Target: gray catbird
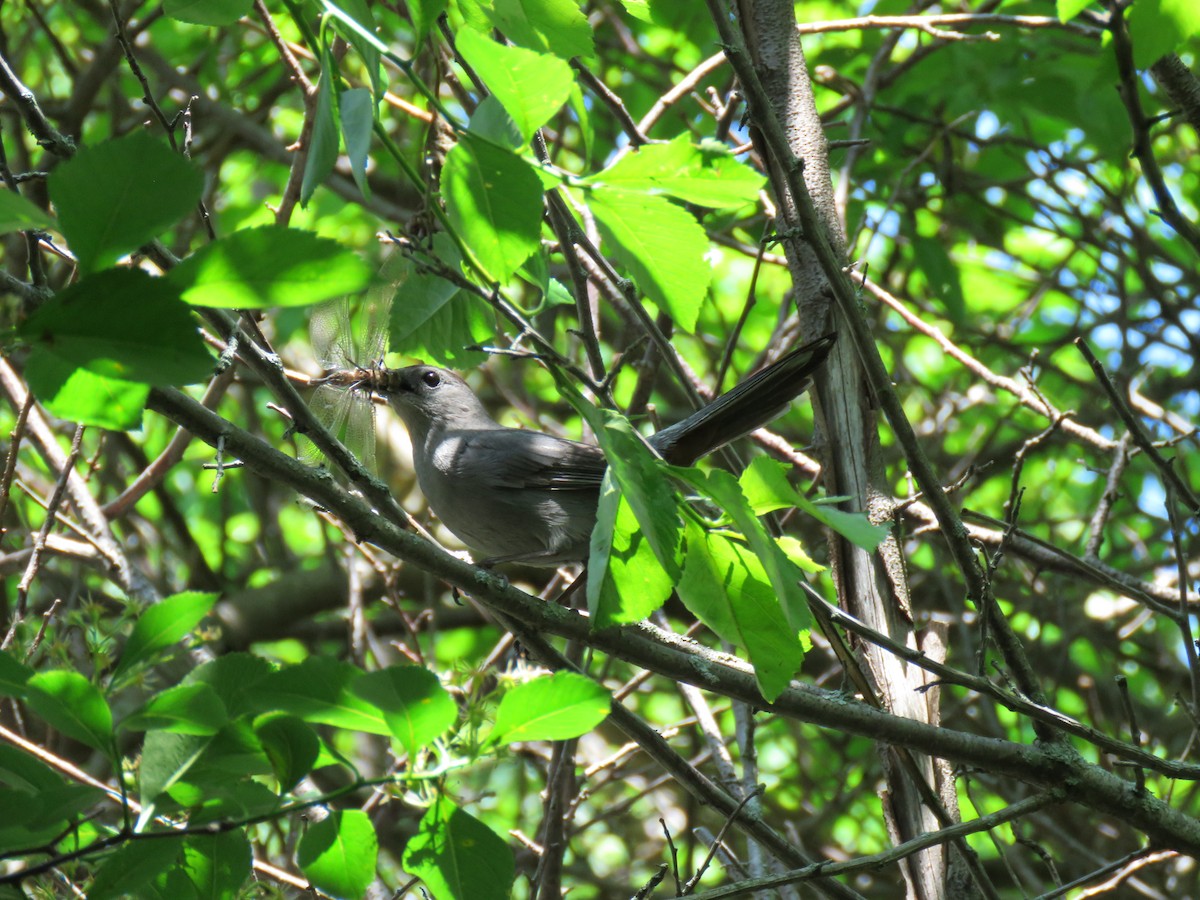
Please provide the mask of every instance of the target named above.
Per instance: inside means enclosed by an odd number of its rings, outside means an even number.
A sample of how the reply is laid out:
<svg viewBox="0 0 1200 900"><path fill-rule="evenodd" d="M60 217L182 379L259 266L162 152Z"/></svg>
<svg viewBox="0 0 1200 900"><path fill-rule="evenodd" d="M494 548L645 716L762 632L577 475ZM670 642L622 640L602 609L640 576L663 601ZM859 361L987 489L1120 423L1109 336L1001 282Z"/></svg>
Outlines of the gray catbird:
<svg viewBox="0 0 1200 900"><path fill-rule="evenodd" d="M428 504L443 523L485 563L518 561L537 566L553 566L587 559L606 460L598 447L538 432L505 427L495 422L460 376L440 368L419 365L398 369L377 369L372 385L400 415L410 434L416 477ZM833 332L803 346L743 382L682 421L650 436L647 443L666 461L686 466L729 442L760 427L784 412L792 400L808 386L808 376L822 363L837 337Z"/></svg>

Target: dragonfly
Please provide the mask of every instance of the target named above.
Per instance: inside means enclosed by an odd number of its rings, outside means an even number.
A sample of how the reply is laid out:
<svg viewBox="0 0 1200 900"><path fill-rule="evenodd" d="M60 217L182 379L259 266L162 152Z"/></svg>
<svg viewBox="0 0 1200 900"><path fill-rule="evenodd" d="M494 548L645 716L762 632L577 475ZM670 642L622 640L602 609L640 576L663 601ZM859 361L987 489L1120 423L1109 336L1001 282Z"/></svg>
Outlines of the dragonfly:
<svg viewBox="0 0 1200 900"><path fill-rule="evenodd" d="M370 471L375 472L375 415L373 386L377 384L384 367L391 302L394 286L386 283L369 291L357 308L350 298L334 300L318 306L311 317L309 327L311 343L318 362L325 370L323 376L310 382L317 386L309 405L315 416ZM313 443L307 441L302 459L309 464L323 463L323 456Z"/></svg>

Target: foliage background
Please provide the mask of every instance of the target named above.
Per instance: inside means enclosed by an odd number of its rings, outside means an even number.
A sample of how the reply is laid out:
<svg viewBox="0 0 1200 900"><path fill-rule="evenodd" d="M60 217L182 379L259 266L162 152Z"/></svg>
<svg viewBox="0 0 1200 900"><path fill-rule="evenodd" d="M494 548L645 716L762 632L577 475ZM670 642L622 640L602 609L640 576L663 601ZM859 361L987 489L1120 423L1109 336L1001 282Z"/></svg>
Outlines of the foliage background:
<svg viewBox="0 0 1200 900"><path fill-rule="evenodd" d="M863 391L908 588L905 641L947 661L927 733L888 713L901 686L854 681L833 632L860 658L878 636L815 630L796 686L771 706L717 652L734 651L673 600L646 627L607 637L516 590L555 597L562 582L517 569L508 587L393 534L330 480L286 464L178 401L166 386L191 381L223 420L295 456L289 417L303 414L261 348L314 375L306 304L362 288L393 251L380 291L402 276L391 319L393 362L412 355L469 368L486 357L468 344L542 352L593 384L624 361L609 398L642 422L649 399L664 423L686 413L689 390L724 385L802 340L792 297L795 275L771 234L781 197L756 109L724 60L718 23L745 24L762 4L590 3L347 3L403 65L383 60L328 7L313 3L24 3L0 6L5 315L16 330L3 359L9 467L2 486L6 619L0 848L11 895L284 894L310 882L332 895L418 895L414 875L437 897L477 897L516 896L632 897L666 863L688 879L746 791L760 782L700 891L818 859L850 862L847 873L782 889L845 896L1048 895L1071 884L1133 896L1198 896L1195 744L1200 682L1189 610L1195 599L1198 129L1200 92L1194 73L1200 16L1188 1L800 4L795 9L829 150L834 209L845 230L858 307L937 480L949 493L1003 620L1012 627L1043 696L1030 698L970 594L970 580L912 471L913 448ZM885 744L949 760L948 811L980 829L941 863L866 860L904 839ZM488 739L516 685L534 685L560 652L625 704L608 721ZM585 428L546 369L501 354L469 376L501 421L579 436ZM801 402L756 442L790 464L800 492L816 492L834 433ZM737 148L734 157L659 157L618 193L613 160L647 138L652 153L679 137ZM385 416L378 465L395 498L451 545L424 513L395 424ZM241 266L198 300L205 245L229 238L268 271ZM193 828L186 838L138 839L120 789ZM782 528L823 564L837 541L808 517L783 514ZM228 350L234 319L211 307L264 307L211 381L209 355ZM258 246L262 226L285 226L336 242ZM76 367L135 387L46 388ZM839 354L870 356L838 309ZM539 55L526 79L500 38ZM451 699L453 715L429 725L416 711ZM131 250L154 283L114 264ZM514 122L482 99L476 68ZM841 587L827 572L810 583L832 600ZM555 168L539 183L529 162L541 151ZM557 691L524 709L570 709ZM173 419L225 447L177 437ZM467 845L477 849L462 871L443 866ZM97 233L111 210L128 234ZM191 165L164 154L168 131ZM494 276L457 262L464 247ZM456 134L437 112L487 138ZM242 457L248 469L204 469Z"/></svg>

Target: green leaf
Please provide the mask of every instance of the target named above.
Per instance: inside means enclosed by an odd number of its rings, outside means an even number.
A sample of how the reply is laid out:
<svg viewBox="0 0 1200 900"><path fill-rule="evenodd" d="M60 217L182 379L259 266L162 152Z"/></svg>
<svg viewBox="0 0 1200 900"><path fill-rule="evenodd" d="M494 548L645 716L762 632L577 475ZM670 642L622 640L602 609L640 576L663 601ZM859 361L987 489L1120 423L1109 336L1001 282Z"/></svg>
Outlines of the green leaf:
<svg viewBox="0 0 1200 900"><path fill-rule="evenodd" d="M305 721L382 735L391 735L391 729L378 709L356 696L349 688L362 674L361 670L349 664L325 657L311 657L300 664L271 674L259 685L255 697L262 710L280 710L297 716Z"/></svg>
<svg viewBox="0 0 1200 900"><path fill-rule="evenodd" d="M549 52L564 59L594 56L592 27L575 0L496 0L492 7L484 6L484 10L496 28L517 45L541 52Z"/></svg>
<svg viewBox="0 0 1200 900"><path fill-rule="evenodd" d="M500 281L506 281L539 245L542 213L542 183L528 163L508 150L468 132L463 134L447 156L441 179L441 185L449 219L491 278Z"/></svg>
<svg viewBox="0 0 1200 900"><path fill-rule="evenodd" d="M708 142L701 145L692 144L688 134L684 133L668 143L646 145L621 157L612 167L584 180L586 184L601 185L635 191L667 194L693 204L714 208L736 207L754 203L764 182L763 176L751 167L738 161L723 144Z"/></svg>
<svg viewBox="0 0 1200 900"><path fill-rule="evenodd" d="M806 633L811 628L811 616L805 595L799 585L803 575L778 544L768 533L747 500L737 480L728 471L716 469L706 473L694 468L673 467L671 472L711 499L727 513L744 537L750 552L761 563L768 581L778 598L792 634Z"/></svg>
<svg viewBox="0 0 1200 900"><path fill-rule="evenodd" d="M139 617L121 655L121 659L113 674L114 681L133 669L150 661L161 651L181 641L210 612L218 597L216 593L184 592L164 599L144 610Z"/></svg>
<svg viewBox="0 0 1200 900"><path fill-rule="evenodd" d="M300 780L311 772L320 752L320 741L313 729L296 717L279 713L271 713L255 719L254 726L255 732L269 760L282 793L292 790Z"/></svg>
<svg viewBox="0 0 1200 900"><path fill-rule="evenodd" d="M827 505L814 502L795 489L787 480L786 469L781 463L764 456L754 458L740 478L739 482L748 502L757 516L776 509L796 507L865 550L874 551L891 530L887 524L873 525L864 513L852 513Z"/></svg>
<svg viewBox="0 0 1200 900"><path fill-rule="evenodd" d="M629 503L621 494L610 469L604 476L597 513L597 522L591 537L588 567L587 598L592 627L596 629L642 621L666 602L677 579L668 573L659 562Z"/></svg>
<svg viewBox="0 0 1200 900"><path fill-rule="evenodd" d="M503 45L467 27L456 35L456 47L493 95L501 102L518 129L524 142L530 141L536 131L550 119L566 102L575 80L569 64L557 57L517 47Z"/></svg>
<svg viewBox="0 0 1200 900"><path fill-rule="evenodd" d="M413 760L418 751L451 727L458 718L458 707L433 672L419 666L393 666L386 669L366 674L354 682L352 688L354 694L375 706L382 712L393 736Z"/></svg>
<svg viewBox="0 0 1200 900"><path fill-rule="evenodd" d="M35 674L26 683L26 703L49 724L65 735L110 756L113 749L113 724L112 715L107 703L97 687L79 673L65 670L52 670Z"/></svg>
<svg viewBox="0 0 1200 900"><path fill-rule="evenodd" d="M153 802L181 779L197 762L201 756L215 740L215 736L205 736L178 734L162 731L151 731L146 734L139 771L139 794L143 809L142 817L147 820L152 814Z"/></svg>
<svg viewBox="0 0 1200 900"><path fill-rule="evenodd" d="M133 840L126 843L101 863L87 893L89 900L129 897L136 894L138 889L177 863L184 843L183 835L161 838Z"/></svg>
<svg viewBox="0 0 1200 900"><path fill-rule="evenodd" d="M19 697L24 695L26 683L34 673L33 669L18 661L9 652L0 652L0 696Z"/></svg>
<svg viewBox="0 0 1200 900"><path fill-rule="evenodd" d="M265 659L248 653L229 653L202 665L188 674L184 681L185 684L206 684L213 688L224 705L231 719L263 711L260 701L260 691L264 681L272 674L273 668Z"/></svg>
<svg viewBox="0 0 1200 900"><path fill-rule="evenodd" d="M1184 43L1200 34L1200 5L1193 0L1137 0L1129 10L1127 20L1133 47L1134 63L1139 68L1147 68L1163 56L1173 52Z"/></svg>
<svg viewBox="0 0 1200 900"><path fill-rule="evenodd" d="M672 318L677 327L689 333L693 331L712 276L711 267L705 257L708 250L708 241L703 229L691 214L664 198L631 191L604 189L589 192L589 205L605 243L605 247L627 270L640 290Z"/></svg>
<svg viewBox="0 0 1200 900"><path fill-rule="evenodd" d="M1056 0L1056 10L1058 18L1060 22L1066 22L1073 18L1089 6L1094 0Z"/></svg>
<svg viewBox="0 0 1200 900"><path fill-rule="evenodd" d="M190 161L142 131L92 147L82 148L74 157L56 168L48 178L49 193L58 214L59 225L84 274L109 266L121 256L152 240L196 207L203 188L203 175ZM134 318L127 313L123 318L127 323Z"/></svg>
<svg viewBox="0 0 1200 900"><path fill-rule="evenodd" d="M370 194L366 171L369 160L369 150L374 120L374 103L371 92L365 87L343 91L340 98L339 107L342 135L351 167L352 175L364 198L369 198Z"/></svg>
<svg viewBox="0 0 1200 900"><path fill-rule="evenodd" d="M25 376L33 392L50 412L57 417L80 424L91 425L116 431L139 429L150 390L149 385L104 377L76 367L54 354L35 348L26 365Z"/></svg>
<svg viewBox="0 0 1200 900"><path fill-rule="evenodd" d="M419 273L411 259L395 253L384 265L383 276L393 282L394 297L390 309L390 348L392 352L431 360L436 364L454 368L470 368L486 360L486 354L465 348L476 345L490 332L482 304L450 282L434 274ZM433 237L433 253L452 268L459 265L459 256L452 239L443 232Z"/></svg>
<svg viewBox="0 0 1200 900"><path fill-rule="evenodd" d="M439 17L448 8L448 0L411 0L407 5L418 42L422 41L430 32Z"/></svg>
<svg viewBox="0 0 1200 900"><path fill-rule="evenodd" d="M542 740L566 740L586 734L602 722L611 711L611 694L587 677L569 671L562 671L515 686L504 694L497 710L494 728L488 739L489 743L510 744L518 742Z"/></svg>
<svg viewBox="0 0 1200 900"><path fill-rule="evenodd" d="M623 496L628 502L658 561L674 582L680 573L681 526L674 488L664 476L662 464L623 416L613 411L599 408L585 401L571 383L556 372L555 377L561 394L577 409L594 432L608 462L609 468Z"/></svg>
<svg viewBox="0 0 1200 900"><path fill-rule="evenodd" d="M499 836L480 821L458 808L444 796L439 796L420 822L417 833L408 842L402 860L404 870L414 876L419 877L437 900L460 898L475 900L508 900L515 875L515 864L511 850Z"/></svg>
<svg viewBox="0 0 1200 900"><path fill-rule="evenodd" d="M310 825L298 844L296 854L297 863L314 887L340 898L361 898L373 880L378 852L377 836L369 817L359 810L338 810L322 821Z"/></svg>
<svg viewBox="0 0 1200 900"><path fill-rule="evenodd" d="M61 776L43 762L6 743L0 743L0 783L13 789L35 793L42 793L63 787L65 783Z"/></svg>
<svg viewBox="0 0 1200 900"><path fill-rule="evenodd" d="M213 688L205 683L177 685L162 691L150 700L136 713L121 722L121 728L128 730L158 730L195 735L213 735L220 731L230 720L224 705Z"/></svg>
<svg viewBox="0 0 1200 900"><path fill-rule="evenodd" d="M186 384L202 380L211 374L214 361L205 347L191 313L172 284L163 278L153 278L138 269L116 269L100 272L64 289L36 310L19 329L19 334L35 346L36 353L46 359L36 364L48 367L41 375L70 368L82 368L106 378L160 385Z"/></svg>
<svg viewBox="0 0 1200 900"><path fill-rule="evenodd" d="M381 53L376 41L368 40L367 35L375 36L377 29L376 24L367 0L338 0L336 7L355 22L360 28L351 27L345 20L334 17L334 28L355 48L368 72L374 97L382 99L386 86L386 81L381 68Z"/></svg>
<svg viewBox="0 0 1200 900"><path fill-rule="evenodd" d="M695 522L689 522L687 529L687 549L683 576L678 585L679 598L701 621L721 639L744 648L749 660L754 666L759 688L766 700L773 701L782 693L802 664L804 655L797 633L791 628L761 563L745 546L722 534L707 532Z"/></svg>
<svg viewBox="0 0 1200 900"><path fill-rule="evenodd" d="M170 272L168 277L181 291L184 301L193 305L228 308L262 308L272 306L300 306L312 304L361 290L370 283L371 273L358 256L336 241L304 230L272 226L262 226L238 231L203 247Z"/></svg>
<svg viewBox="0 0 1200 900"><path fill-rule="evenodd" d="M649 0L621 0L623 6L628 14L632 17L648 24L653 23L653 15L650 9L650 5Z"/></svg>
<svg viewBox="0 0 1200 900"><path fill-rule="evenodd" d="M84 811L106 799L104 792L98 789L79 785L64 785L60 780L52 786L35 791L0 788L0 854L15 855L14 851L26 851L49 844L60 838Z"/></svg>
<svg viewBox="0 0 1200 900"><path fill-rule="evenodd" d="M333 86L337 76L336 66L328 47L323 46L321 56L321 72L317 87L317 101L310 147L301 184L300 201L302 207L306 207L317 187L323 183L333 171L337 160L339 145L337 118L337 100Z"/></svg>
<svg viewBox="0 0 1200 900"><path fill-rule="evenodd" d="M231 25L250 13L253 5L252 0L164 0L163 10L167 15L180 21L192 24L215 26Z"/></svg>
<svg viewBox="0 0 1200 900"><path fill-rule="evenodd" d="M948 318L955 324L962 324L966 314L965 300L958 268L954 265L941 240L919 236L913 236L912 241L915 261L925 276L931 293L942 304Z"/></svg>
<svg viewBox="0 0 1200 900"><path fill-rule="evenodd" d="M37 230L55 227L56 223L52 216L16 192L0 188L0 234L23 230Z"/></svg>
<svg viewBox="0 0 1200 900"><path fill-rule="evenodd" d="M244 831L239 829L212 835L189 835L184 843L181 867L183 872L196 888L200 898L214 898L237 897L240 889L250 876L252 869L252 849Z"/></svg>

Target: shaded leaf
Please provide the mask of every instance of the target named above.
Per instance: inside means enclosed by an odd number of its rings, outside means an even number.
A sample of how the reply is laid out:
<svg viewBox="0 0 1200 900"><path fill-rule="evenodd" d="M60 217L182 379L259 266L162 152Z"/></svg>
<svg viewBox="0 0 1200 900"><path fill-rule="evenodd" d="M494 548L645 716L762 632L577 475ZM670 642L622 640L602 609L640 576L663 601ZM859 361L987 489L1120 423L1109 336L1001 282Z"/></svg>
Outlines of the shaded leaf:
<svg viewBox="0 0 1200 900"><path fill-rule="evenodd" d="M98 273L60 291L30 316L18 331L45 361L31 364L45 367L39 378L79 367L106 378L164 386L192 383L210 376L214 361L204 345L190 310L182 303L177 288L165 278L153 278L137 269L116 269Z"/></svg>
<svg viewBox="0 0 1200 900"><path fill-rule="evenodd" d="M56 223L52 216L16 192L0 188L0 234L8 233L13 231L43 229L54 227Z"/></svg>
<svg viewBox="0 0 1200 900"><path fill-rule="evenodd" d="M84 273L105 267L154 238L197 207L203 187L203 175L191 162L145 132L139 131L127 136L82 149L72 158L54 169L48 179L49 194L57 211L60 228Z"/></svg>
<svg viewBox="0 0 1200 900"><path fill-rule="evenodd" d="M309 305L363 289L370 283L371 272L355 254L336 241L299 229L269 226L239 230L206 246L172 270L168 277L180 289L184 301L193 305L229 308L254 308Z"/></svg>
<svg viewBox="0 0 1200 900"><path fill-rule="evenodd" d="M436 900L467 897L471 900L508 900L515 875L515 865L511 850L498 835L477 819L457 807L440 795L421 820L417 834L408 841L402 860L404 870L422 879Z"/></svg>

